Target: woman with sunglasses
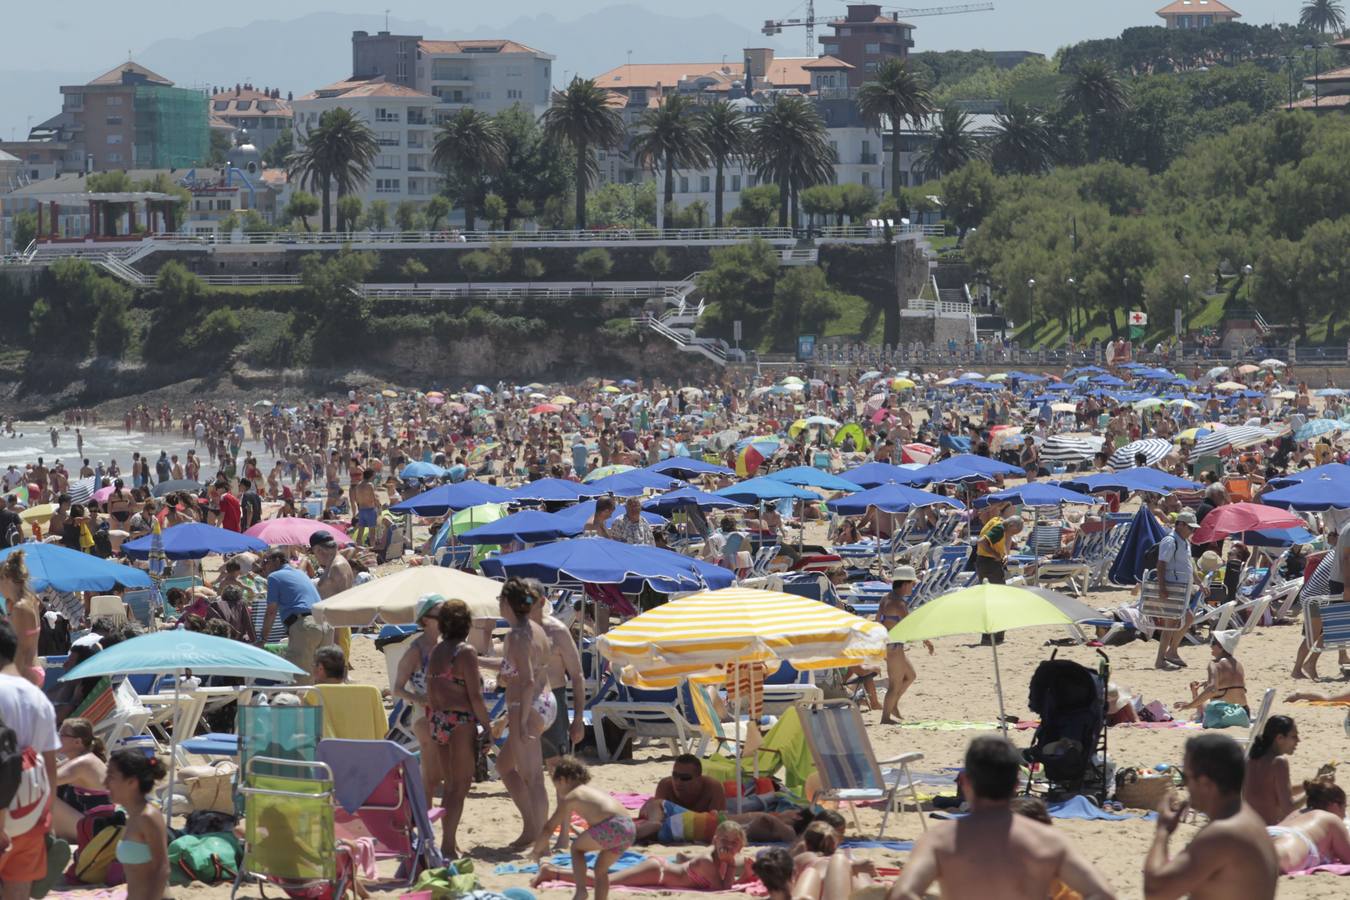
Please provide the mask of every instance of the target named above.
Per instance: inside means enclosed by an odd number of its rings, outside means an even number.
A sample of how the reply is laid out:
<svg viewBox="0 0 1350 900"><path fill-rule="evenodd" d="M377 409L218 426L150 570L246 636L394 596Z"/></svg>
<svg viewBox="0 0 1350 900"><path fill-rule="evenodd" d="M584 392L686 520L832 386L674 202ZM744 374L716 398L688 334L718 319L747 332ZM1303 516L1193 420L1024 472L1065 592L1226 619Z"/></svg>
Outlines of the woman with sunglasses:
<svg viewBox="0 0 1350 900"><path fill-rule="evenodd" d="M429 704L427 689L427 669L432 654L441 638L438 615L445 598L438 594L427 594L417 601L415 622L422 630L407 646L400 660L391 692L394 697L407 703L411 709L412 730L421 750L421 763L425 794L429 801L436 796L435 788L443 781L426 711Z"/></svg>
<svg viewBox="0 0 1350 900"><path fill-rule="evenodd" d="M57 789L52 811L54 832L57 837L70 841L78 840L78 822L89 809L109 803L108 793L104 785L107 769L107 753L102 740L95 736L91 723L86 718L67 718L61 725L58 733L61 745L58 752Z"/></svg>

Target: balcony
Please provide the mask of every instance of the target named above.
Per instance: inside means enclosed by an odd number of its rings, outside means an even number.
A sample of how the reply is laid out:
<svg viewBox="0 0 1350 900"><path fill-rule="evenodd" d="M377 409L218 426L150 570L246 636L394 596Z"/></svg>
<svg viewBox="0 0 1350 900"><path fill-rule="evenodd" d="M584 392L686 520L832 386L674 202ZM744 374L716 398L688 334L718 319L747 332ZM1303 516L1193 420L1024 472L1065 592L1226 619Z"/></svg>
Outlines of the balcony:
<svg viewBox="0 0 1350 900"><path fill-rule="evenodd" d="M396 147L400 146L400 140L396 137L389 138L383 137L377 137L376 142L379 146L388 147Z"/></svg>
<svg viewBox="0 0 1350 900"><path fill-rule="evenodd" d="M878 161L878 156L874 153L862 153L859 157L859 164L864 165L875 165Z"/></svg>
<svg viewBox="0 0 1350 900"><path fill-rule="evenodd" d="M425 126L429 123L424 113L420 111L409 111L407 117L407 124L410 126Z"/></svg>

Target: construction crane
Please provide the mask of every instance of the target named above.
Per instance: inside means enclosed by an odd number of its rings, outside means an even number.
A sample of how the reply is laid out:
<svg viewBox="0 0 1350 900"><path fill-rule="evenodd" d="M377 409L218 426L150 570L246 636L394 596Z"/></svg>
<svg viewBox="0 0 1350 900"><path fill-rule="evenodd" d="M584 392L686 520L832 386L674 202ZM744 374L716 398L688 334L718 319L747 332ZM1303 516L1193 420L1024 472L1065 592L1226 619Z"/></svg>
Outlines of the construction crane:
<svg viewBox="0 0 1350 900"><path fill-rule="evenodd" d="M815 39L815 26L825 25L839 20L838 16L816 17L814 0L807 0L805 17L774 20L766 20L762 29L762 33L769 36L780 34L785 27L804 27L806 31L806 46L808 55L816 54ZM884 8L884 12L894 13L897 17L912 18L980 12L994 10L994 4L987 2L922 8Z"/></svg>

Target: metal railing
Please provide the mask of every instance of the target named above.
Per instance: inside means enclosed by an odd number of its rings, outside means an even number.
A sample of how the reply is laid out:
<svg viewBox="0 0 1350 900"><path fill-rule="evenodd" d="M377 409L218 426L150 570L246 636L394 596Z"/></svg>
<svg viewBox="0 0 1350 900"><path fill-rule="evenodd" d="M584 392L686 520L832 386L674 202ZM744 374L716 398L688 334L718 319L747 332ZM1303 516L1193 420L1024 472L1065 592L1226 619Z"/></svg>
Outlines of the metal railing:
<svg viewBox="0 0 1350 900"><path fill-rule="evenodd" d="M593 284L583 283L572 283L561 285L517 283L507 284L445 284L418 286L387 284L368 284L362 287L362 294L371 299L396 298L452 299L467 298L503 300L512 299L565 299L596 298L641 300L658 298L675 301L683 299L691 288L678 284L664 284L654 283L650 286L627 284L615 285L598 282Z"/></svg>

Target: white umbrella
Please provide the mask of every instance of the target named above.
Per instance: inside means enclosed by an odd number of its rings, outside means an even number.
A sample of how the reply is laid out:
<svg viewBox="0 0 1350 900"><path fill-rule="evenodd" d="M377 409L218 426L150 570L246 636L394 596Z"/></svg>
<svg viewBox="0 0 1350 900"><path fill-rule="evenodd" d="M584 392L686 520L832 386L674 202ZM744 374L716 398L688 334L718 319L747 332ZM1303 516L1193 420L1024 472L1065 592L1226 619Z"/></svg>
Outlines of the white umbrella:
<svg viewBox="0 0 1350 900"><path fill-rule="evenodd" d="M325 599L314 605L313 613L319 621L336 627L365 627L378 620L391 624L413 624L417 599L428 594L439 594L448 599L459 599L465 602L474 618L498 618L501 582L442 566L420 566L408 568L394 574L378 578Z"/></svg>

